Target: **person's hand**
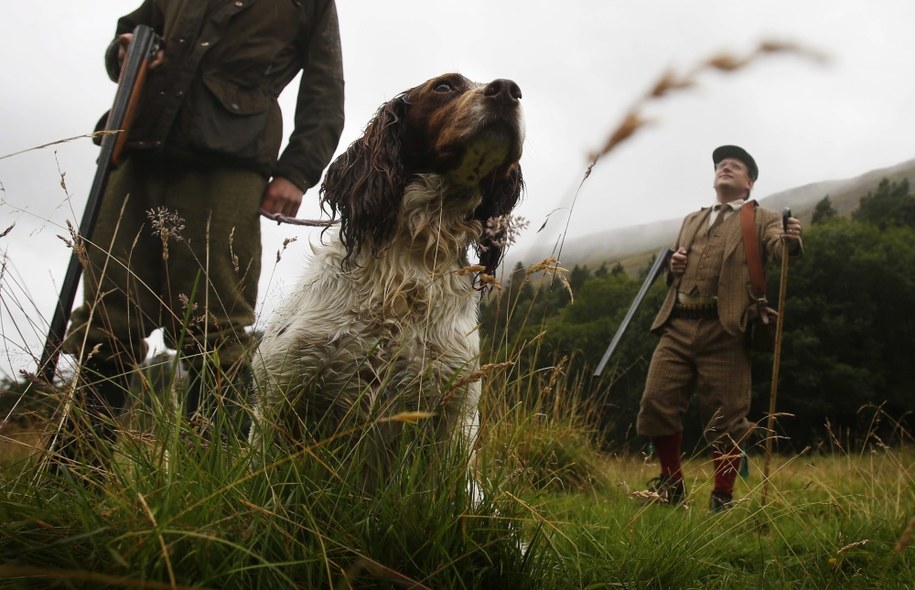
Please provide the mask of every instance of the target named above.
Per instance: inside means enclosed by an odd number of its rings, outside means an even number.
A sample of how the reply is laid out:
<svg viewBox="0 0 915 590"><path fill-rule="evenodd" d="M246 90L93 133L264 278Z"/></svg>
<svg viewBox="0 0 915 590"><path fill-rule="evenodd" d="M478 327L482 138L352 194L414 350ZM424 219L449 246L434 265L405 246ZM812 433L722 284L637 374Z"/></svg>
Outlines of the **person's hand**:
<svg viewBox="0 0 915 590"><path fill-rule="evenodd" d="M782 239L798 242L801 237L802 227L800 221L790 216L787 220L787 231L782 231Z"/></svg>
<svg viewBox="0 0 915 590"><path fill-rule="evenodd" d="M124 61L126 58L129 46L133 38L133 33L125 33L118 36L118 60L121 67L123 67ZM157 69L164 61L164 51L160 49L149 64L149 69Z"/></svg>
<svg viewBox="0 0 915 590"><path fill-rule="evenodd" d="M675 274L680 274L685 272L688 258L687 255L687 248L681 247L671 255L670 266L670 271Z"/></svg>
<svg viewBox="0 0 915 590"><path fill-rule="evenodd" d="M279 214L286 217L295 218L301 204L304 193L299 187L287 179L281 177L277 177L270 181L265 189L260 212L268 216Z"/></svg>

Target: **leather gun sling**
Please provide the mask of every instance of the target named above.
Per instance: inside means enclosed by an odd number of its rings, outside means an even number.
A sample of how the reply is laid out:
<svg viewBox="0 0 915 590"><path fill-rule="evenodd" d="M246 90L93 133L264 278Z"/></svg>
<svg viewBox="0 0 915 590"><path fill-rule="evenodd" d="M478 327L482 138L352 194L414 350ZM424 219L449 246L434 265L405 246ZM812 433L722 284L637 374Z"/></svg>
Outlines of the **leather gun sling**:
<svg viewBox="0 0 915 590"><path fill-rule="evenodd" d="M740 218L743 237L743 242L750 276L751 286L754 296L757 300L765 298L767 289L765 275L763 271L762 262L755 225L755 213L757 205L757 201L750 201L740 208Z"/></svg>

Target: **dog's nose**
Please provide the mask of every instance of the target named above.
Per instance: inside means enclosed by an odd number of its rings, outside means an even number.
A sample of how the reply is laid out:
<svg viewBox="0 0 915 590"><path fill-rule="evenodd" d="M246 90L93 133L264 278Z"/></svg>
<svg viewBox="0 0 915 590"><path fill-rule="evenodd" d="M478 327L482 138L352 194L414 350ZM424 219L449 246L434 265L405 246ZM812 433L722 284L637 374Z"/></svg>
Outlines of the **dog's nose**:
<svg viewBox="0 0 915 590"><path fill-rule="evenodd" d="M519 101L522 97L521 89L513 80L507 79L496 79L489 83L484 89L484 96L493 98L507 102L512 103Z"/></svg>

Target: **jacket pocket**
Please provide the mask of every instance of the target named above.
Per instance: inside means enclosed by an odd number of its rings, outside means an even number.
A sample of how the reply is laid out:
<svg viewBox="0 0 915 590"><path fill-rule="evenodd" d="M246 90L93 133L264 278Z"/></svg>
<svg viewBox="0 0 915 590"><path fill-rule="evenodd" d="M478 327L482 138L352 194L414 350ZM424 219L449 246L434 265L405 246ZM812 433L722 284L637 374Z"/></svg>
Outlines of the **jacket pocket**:
<svg viewBox="0 0 915 590"><path fill-rule="evenodd" d="M204 74L196 103L192 107L190 128L187 135L189 144L200 150L222 154L235 158L260 162L269 162L274 158L279 147L282 130L282 122L277 126L275 122L279 109L276 99L257 88L246 88L211 74Z"/></svg>

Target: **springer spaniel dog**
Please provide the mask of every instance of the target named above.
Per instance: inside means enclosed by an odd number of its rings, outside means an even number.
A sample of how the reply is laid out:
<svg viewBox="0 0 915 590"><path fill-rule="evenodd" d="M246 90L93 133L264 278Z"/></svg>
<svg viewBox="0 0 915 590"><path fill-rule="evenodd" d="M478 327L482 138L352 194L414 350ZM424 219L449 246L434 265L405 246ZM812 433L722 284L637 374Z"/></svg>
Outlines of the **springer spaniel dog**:
<svg viewBox="0 0 915 590"><path fill-rule="evenodd" d="M260 395L252 438L257 444L268 431L305 444L354 432L381 447L370 469L379 475L389 470L404 422L426 416L436 442L458 436L471 446L478 426L479 368L478 302L485 278L494 274L502 258L506 231L493 228L492 220L505 219L519 200L523 183L519 163L524 135L520 88L512 80L500 79L482 85L455 73L437 77L404 92L380 107L361 137L329 166L321 191L322 207L328 207L341 223L330 238L315 247L298 286L269 321L254 358L255 381ZM472 267L467 255L472 248L480 261Z"/></svg>

